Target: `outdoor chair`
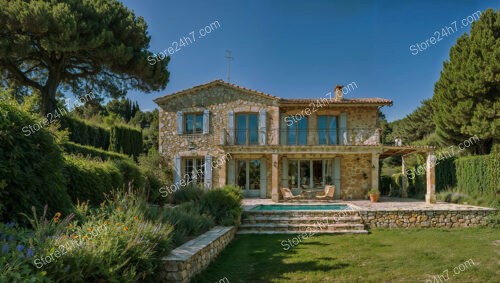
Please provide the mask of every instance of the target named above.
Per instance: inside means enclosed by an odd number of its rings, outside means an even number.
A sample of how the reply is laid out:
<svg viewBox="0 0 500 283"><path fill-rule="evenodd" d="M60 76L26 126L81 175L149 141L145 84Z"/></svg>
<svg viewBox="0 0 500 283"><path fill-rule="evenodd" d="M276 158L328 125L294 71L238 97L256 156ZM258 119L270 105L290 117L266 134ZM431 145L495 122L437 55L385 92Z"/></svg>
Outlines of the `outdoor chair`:
<svg viewBox="0 0 500 283"><path fill-rule="evenodd" d="M325 190L324 192L317 195L316 194L316 198L321 199L332 199L334 198L335 186L333 185L327 185L326 187L325 185Z"/></svg>
<svg viewBox="0 0 500 283"><path fill-rule="evenodd" d="M286 200L292 200L299 199L302 197L299 195L295 196L291 191L289 188L281 188L280 190L283 196L283 199Z"/></svg>

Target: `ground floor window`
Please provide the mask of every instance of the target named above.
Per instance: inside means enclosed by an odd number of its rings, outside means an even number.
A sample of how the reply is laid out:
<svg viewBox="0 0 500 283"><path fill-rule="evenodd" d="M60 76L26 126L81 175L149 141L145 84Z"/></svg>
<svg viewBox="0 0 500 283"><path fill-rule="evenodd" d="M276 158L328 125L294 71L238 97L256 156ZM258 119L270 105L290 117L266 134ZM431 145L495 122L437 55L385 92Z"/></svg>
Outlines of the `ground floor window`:
<svg viewBox="0 0 500 283"><path fill-rule="evenodd" d="M260 172L261 168L259 158L254 160L237 160L236 164L237 180L237 185L245 190L260 190Z"/></svg>
<svg viewBox="0 0 500 283"><path fill-rule="evenodd" d="M314 188L324 188L325 185L333 185L334 179L334 159L328 159L326 160L288 160L288 183L291 188L307 189Z"/></svg>
<svg viewBox="0 0 500 283"><path fill-rule="evenodd" d="M196 184L205 182L204 181L205 167L204 162L204 158L187 158L183 160L183 177L186 183L192 183Z"/></svg>

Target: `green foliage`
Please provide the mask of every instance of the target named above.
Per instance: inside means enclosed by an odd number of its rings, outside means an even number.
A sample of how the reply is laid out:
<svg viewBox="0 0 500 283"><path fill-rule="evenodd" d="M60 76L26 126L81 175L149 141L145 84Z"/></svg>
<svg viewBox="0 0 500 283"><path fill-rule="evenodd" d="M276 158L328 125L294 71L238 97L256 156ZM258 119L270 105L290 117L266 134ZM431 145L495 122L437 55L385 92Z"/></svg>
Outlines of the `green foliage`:
<svg viewBox="0 0 500 283"><path fill-rule="evenodd" d="M174 246L179 246L191 239L205 232L215 225L211 216L206 214L201 213L201 208L199 203L193 202L187 202L172 208L166 208L159 214L155 218L170 222L174 227L172 242Z"/></svg>
<svg viewBox="0 0 500 283"><path fill-rule="evenodd" d="M435 170L436 192L442 191L446 190L450 188L456 187L457 181L455 161L458 158L452 157L451 158L441 159L436 165Z"/></svg>
<svg viewBox="0 0 500 283"><path fill-rule="evenodd" d="M484 154L489 152L492 144L500 140L500 121L497 114L500 110L500 77L498 73L500 66L499 54L500 46L500 10L489 9L482 13L480 19L472 24L470 35L465 34L460 37L450 51L450 60L445 62L439 79L435 85L433 101L434 117L437 135L445 142L449 144L457 144L477 134L481 141L474 145L476 152Z"/></svg>
<svg viewBox="0 0 500 283"><path fill-rule="evenodd" d="M242 211L241 205L242 195L241 189L236 186L230 185L223 187L224 188L208 190L202 197L200 201L203 212L209 214L213 217L216 224L223 225L239 225Z"/></svg>
<svg viewBox="0 0 500 283"><path fill-rule="evenodd" d="M31 263L35 252L33 241L30 241L30 230L21 227L17 227L14 223L5 224L0 221L0 282L44 282L46 272L38 270L35 270Z"/></svg>
<svg viewBox="0 0 500 283"><path fill-rule="evenodd" d="M60 148L56 144L52 135L44 128L29 134L22 129L35 123L35 119L28 114L23 112L15 107L0 102L0 198L2 204L0 214L1 218L13 220L24 221L24 218L20 217L19 213L30 213L32 205L41 210L47 203L53 210L51 212L59 211L67 213L71 210L72 205L65 187L65 182L63 172L63 162Z"/></svg>
<svg viewBox="0 0 500 283"><path fill-rule="evenodd" d="M61 119L61 128L66 129L70 131L69 139L74 142L83 145L87 145L105 150L109 149L110 139L110 130L94 125L92 125L79 119L67 116L63 116Z"/></svg>
<svg viewBox="0 0 500 283"><path fill-rule="evenodd" d="M112 99L106 106L106 110L110 113L116 114L121 117L124 121L128 123L131 119L131 118L135 116L138 111L140 111L137 101L133 104L130 99Z"/></svg>
<svg viewBox="0 0 500 283"><path fill-rule="evenodd" d="M458 191L470 194L475 194L492 197L500 192L500 154L492 154L484 156L473 156L461 157L455 161L456 171L457 185Z"/></svg>
<svg viewBox="0 0 500 283"><path fill-rule="evenodd" d="M143 188L145 180L144 176L139 167L137 164L130 160L112 160L111 162L123 175L124 181L128 183L131 183L134 187L139 188Z"/></svg>
<svg viewBox="0 0 500 283"><path fill-rule="evenodd" d="M433 119L433 112L431 102L431 100L424 100L421 105L415 110L404 118L390 123L390 127L392 128L392 133L390 133L384 141L386 143L393 144L396 137L402 138L404 144L409 144L422 139L432 134L435 129L435 125Z"/></svg>
<svg viewBox="0 0 500 283"><path fill-rule="evenodd" d="M45 214L41 217L35 216L30 222L38 224L33 225L34 232L30 234L31 239L29 243L36 253L28 261L22 262L21 267L26 270L24 279L41 274L50 282L152 282L155 277L154 271L162 264L160 258L168 254L172 229L171 225L162 223L160 219L152 219L147 217L150 209L143 195L133 191L125 192L121 191L112 193L99 208L91 209L86 204L78 205L77 209L81 214L82 221L72 220L68 217L64 220L60 221L55 218L49 220L45 219ZM12 270L7 270L7 278L12 278L16 275ZM56 230L53 234L46 232ZM0 231L4 230L0 223Z"/></svg>
<svg viewBox="0 0 500 283"><path fill-rule="evenodd" d="M110 150L128 155L132 155L136 158L143 152L142 139L142 135L141 131L130 127L120 126L114 126L111 128L110 141Z"/></svg>
<svg viewBox="0 0 500 283"><path fill-rule="evenodd" d="M96 205L105 200L105 194L114 189L123 187L124 183L128 179L124 179L124 175L116 165L111 161L102 162L93 160L70 155L65 156L65 167L66 177L68 181L68 192L74 203L78 200L83 201L89 201L93 204Z"/></svg>
<svg viewBox="0 0 500 283"><path fill-rule="evenodd" d="M114 152L104 150L90 146L83 145L72 142L66 142L62 144L65 152L76 155L82 155L86 157L92 157L99 158L103 160L115 159L130 160L130 158L126 155Z"/></svg>
<svg viewBox="0 0 500 283"><path fill-rule="evenodd" d="M169 166L168 166L166 157L159 154L156 150L152 150L146 155L141 155L138 160L140 168L141 168L145 177L145 187L148 193L148 201L152 203L159 204L163 204L166 202L166 198L162 197L160 194L160 188L168 184L172 183L172 173Z"/></svg>
<svg viewBox="0 0 500 283"><path fill-rule="evenodd" d="M45 114L54 112L56 101L56 91L69 90L78 96L82 96L91 89L103 95L115 97L124 96L127 90L136 89L145 92L157 91L165 88L169 79L167 68L169 57L152 65L146 59L154 54L149 51L150 38L147 32L147 25L143 18L136 15L119 1L115 0L73 1L68 0L55 2L41 0L27 1L18 1L0 0L0 23L3 35L0 39L0 53L2 58L0 67L5 73L4 79L6 84L15 83L38 90L42 95L42 112Z"/></svg>
<svg viewBox="0 0 500 283"><path fill-rule="evenodd" d="M200 187L194 184L189 184L185 186L181 186L178 190L173 191L172 203L177 204L179 204L192 201L199 202L202 197L206 192L205 190L204 190Z"/></svg>

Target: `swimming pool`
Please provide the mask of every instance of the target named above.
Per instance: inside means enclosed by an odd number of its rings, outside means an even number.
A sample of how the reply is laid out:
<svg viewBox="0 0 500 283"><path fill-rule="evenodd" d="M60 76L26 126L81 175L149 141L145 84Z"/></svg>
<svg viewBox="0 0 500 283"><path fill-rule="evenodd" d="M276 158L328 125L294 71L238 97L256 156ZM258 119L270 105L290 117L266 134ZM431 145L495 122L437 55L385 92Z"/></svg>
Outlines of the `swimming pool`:
<svg viewBox="0 0 500 283"><path fill-rule="evenodd" d="M293 211L314 210L332 210L336 211L345 210L353 210L352 207L346 204L329 204L327 205L260 205L256 206L251 209L253 211Z"/></svg>

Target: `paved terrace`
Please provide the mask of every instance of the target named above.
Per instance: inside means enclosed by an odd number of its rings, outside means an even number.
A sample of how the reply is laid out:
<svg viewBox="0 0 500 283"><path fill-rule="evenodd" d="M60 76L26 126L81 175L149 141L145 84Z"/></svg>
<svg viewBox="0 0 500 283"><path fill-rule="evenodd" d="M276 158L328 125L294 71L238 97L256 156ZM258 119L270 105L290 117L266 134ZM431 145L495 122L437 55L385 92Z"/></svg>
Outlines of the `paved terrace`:
<svg viewBox="0 0 500 283"><path fill-rule="evenodd" d="M406 198L380 197L379 202L375 203L371 203L369 200L350 200L348 201L340 200L321 202L314 200L307 200L288 202L283 202L277 203L269 199L245 198L243 201L243 206L245 210L249 209L253 206L263 204L286 205L314 204L341 203L350 204L357 207L361 210L374 211L411 211L420 210L424 211L429 210L447 210L451 211L458 210L456 211L467 210L483 210L490 211L495 209L486 207L482 207L470 205L446 203L447 202L438 202L434 204L428 204L423 200Z"/></svg>

